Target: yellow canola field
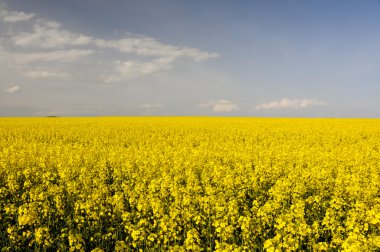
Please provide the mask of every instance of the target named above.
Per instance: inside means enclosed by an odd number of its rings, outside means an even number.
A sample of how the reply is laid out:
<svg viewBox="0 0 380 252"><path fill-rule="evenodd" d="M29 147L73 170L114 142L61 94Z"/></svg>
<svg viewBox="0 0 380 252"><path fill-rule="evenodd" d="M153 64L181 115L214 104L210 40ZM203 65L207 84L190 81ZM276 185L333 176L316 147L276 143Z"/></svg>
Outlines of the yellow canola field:
<svg viewBox="0 0 380 252"><path fill-rule="evenodd" d="M172 117L101 117L97 118L0 118L0 245L3 251L222 251L380 251L380 120L370 119L270 119L248 118Z"/></svg>

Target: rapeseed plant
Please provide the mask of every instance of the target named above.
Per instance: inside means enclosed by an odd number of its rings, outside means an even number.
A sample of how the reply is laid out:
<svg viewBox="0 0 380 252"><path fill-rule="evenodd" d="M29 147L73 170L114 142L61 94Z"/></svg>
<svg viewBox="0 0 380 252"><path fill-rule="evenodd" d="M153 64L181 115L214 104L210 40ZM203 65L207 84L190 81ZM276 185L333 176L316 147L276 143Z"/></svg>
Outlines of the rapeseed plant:
<svg viewBox="0 0 380 252"><path fill-rule="evenodd" d="M187 117L157 118L112 117L108 118L0 118L0 245L3 251L47 250L54 251L375 251L380 249L380 120L354 119L270 119L248 118L195 118Z"/></svg>

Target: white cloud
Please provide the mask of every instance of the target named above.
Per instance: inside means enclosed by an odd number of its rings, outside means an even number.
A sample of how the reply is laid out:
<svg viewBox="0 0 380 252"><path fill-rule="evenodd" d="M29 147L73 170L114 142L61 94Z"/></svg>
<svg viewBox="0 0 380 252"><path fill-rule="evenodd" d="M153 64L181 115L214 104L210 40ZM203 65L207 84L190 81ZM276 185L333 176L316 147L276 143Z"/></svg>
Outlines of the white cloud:
<svg viewBox="0 0 380 252"><path fill-rule="evenodd" d="M10 12L12 13L8 13L8 15L3 16L3 21L8 22L13 22L26 21L34 17L36 15L32 13L29 13L29 14L22 12Z"/></svg>
<svg viewBox="0 0 380 252"><path fill-rule="evenodd" d="M147 104L143 104L140 106L143 110L142 114L140 115L146 115L144 116L152 115L156 114L163 105L159 103L145 103Z"/></svg>
<svg viewBox="0 0 380 252"><path fill-rule="evenodd" d="M18 53L10 52L0 48L0 56L8 61L13 62L17 64L25 64L37 62L52 62L50 61L66 62L78 60L78 59L92 54L95 52L92 50L79 49L61 50L52 51L44 52L46 51L41 52L27 53Z"/></svg>
<svg viewBox="0 0 380 252"><path fill-rule="evenodd" d="M70 32L66 30L60 29L61 24L55 22L43 20L38 20L34 26L32 32L21 32L16 34L11 37L13 43L18 46L27 47L50 48L62 48L66 46L74 46L87 45L91 42L92 38L84 35Z"/></svg>
<svg viewBox="0 0 380 252"><path fill-rule="evenodd" d="M69 74L61 72L55 72L44 70L31 70L23 73L23 75L31 79L38 79L57 78L64 78L69 76Z"/></svg>
<svg viewBox="0 0 380 252"><path fill-rule="evenodd" d="M316 100L318 99L290 99L285 98L276 101L272 101L268 103L264 103L256 106L255 109L258 110L263 110L282 109L297 109L310 107L315 106L322 106L327 105L327 102Z"/></svg>
<svg viewBox="0 0 380 252"><path fill-rule="evenodd" d="M117 40L112 40L96 39L82 34L70 32L61 28L61 24L51 21L41 19L37 19L32 31L20 32L12 35L11 40L15 46L45 48L54 48L58 49L68 46L92 45L100 48L113 49L125 53L146 57L155 57L175 60L179 58L189 58L197 61L201 61L219 57L219 53L211 53L199 50L194 48L174 46L168 44L164 44L152 38L148 37L132 35L131 34L124 38Z"/></svg>
<svg viewBox="0 0 380 252"><path fill-rule="evenodd" d="M58 116L63 115L66 113L62 111L39 111L37 112L33 115L38 116Z"/></svg>
<svg viewBox="0 0 380 252"><path fill-rule="evenodd" d="M127 61L121 62L119 61L115 62L115 73L105 78L105 82L108 83L126 80L128 79L137 78L144 76L151 75L155 73L163 71L172 68L172 64L173 60L166 58L159 58L159 59L146 62L132 61Z"/></svg>
<svg viewBox="0 0 380 252"><path fill-rule="evenodd" d="M156 40L152 38L139 36L135 36L131 35L131 36L118 40L108 40L98 39L94 41L96 45L102 48L111 48L125 53L129 53L142 56L150 56L164 58L176 59L181 57L185 57L190 58L197 61L206 60L211 58L215 58L219 57L219 54L206 52L193 48L175 46L161 43Z"/></svg>
<svg viewBox="0 0 380 252"><path fill-rule="evenodd" d="M163 104L155 103L146 103L148 104L143 104L142 103L141 108L148 109L157 109L163 106L161 105Z"/></svg>
<svg viewBox="0 0 380 252"><path fill-rule="evenodd" d="M17 92L20 91L21 88L17 85L15 86L13 86L4 90L6 92L12 94Z"/></svg>
<svg viewBox="0 0 380 252"><path fill-rule="evenodd" d="M34 17L36 15L33 13L28 13L13 11L9 11L5 3L0 3L0 20L7 22L13 23L15 22L26 21Z"/></svg>
<svg viewBox="0 0 380 252"><path fill-rule="evenodd" d="M65 62L65 71L72 72L73 65L68 63L75 63L80 60L83 65L83 70L89 78L94 78L108 83L115 82L120 82L132 79L141 78L172 69L182 60L201 61L219 57L219 53L208 52L194 48L164 44L153 38L129 34L119 39L108 39L97 38L65 29L61 23L39 17L34 14L10 11L6 5L0 3L0 23L6 16L9 21L13 15L13 20L32 19L27 23L15 26L12 22L5 22L1 25L7 28L0 32L0 63L9 68L15 69L22 75L32 79L59 77L65 77L53 71L58 63ZM34 69L44 69L44 71L38 71ZM87 58L91 54L91 61Z"/></svg>
<svg viewBox="0 0 380 252"><path fill-rule="evenodd" d="M133 54L142 57L138 60L118 61L114 63L114 72L104 79L105 83L116 82L151 75L159 72L166 71L174 67L176 61L182 58L189 58L195 61L201 61L219 57L219 54L215 53L210 53L198 50L199 49L184 47L178 47L161 43L151 38L145 37L135 37L131 36L131 37L118 40L95 40L96 45L102 48L111 48L124 53ZM149 57L154 59L145 59Z"/></svg>
<svg viewBox="0 0 380 252"><path fill-rule="evenodd" d="M206 108L212 108L210 109L214 112L222 113L223 112L231 112L236 111L239 109L237 105L233 102L228 100L218 100L216 101L210 101L203 103L199 104L199 107Z"/></svg>

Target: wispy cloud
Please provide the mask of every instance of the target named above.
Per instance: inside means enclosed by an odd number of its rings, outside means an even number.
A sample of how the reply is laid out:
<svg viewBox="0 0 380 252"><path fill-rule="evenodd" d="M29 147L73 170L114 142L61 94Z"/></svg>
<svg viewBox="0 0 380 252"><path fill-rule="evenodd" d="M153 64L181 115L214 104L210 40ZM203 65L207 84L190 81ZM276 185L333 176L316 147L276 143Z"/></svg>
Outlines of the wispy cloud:
<svg viewBox="0 0 380 252"><path fill-rule="evenodd" d="M283 98L283 99L257 105L255 108L257 110L268 110L289 109L298 109L310 107L315 106L322 106L327 105L327 102L323 101L319 101L318 99L291 99Z"/></svg>
<svg viewBox="0 0 380 252"><path fill-rule="evenodd" d="M0 22L4 21L3 25L8 28L6 32L0 30L0 61L11 64L23 70L19 73L29 78L59 78L63 76L51 74L55 65L65 63L80 62L87 66L91 77L97 76L96 80L101 80L106 83L126 81L132 79L141 78L172 69L182 60L190 60L195 62L207 60L219 57L219 53L203 51L195 48L183 46L177 46L163 43L153 38L129 33L118 39L108 39L98 38L65 29L64 25L55 21L40 17L32 13L27 13L12 11L3 3L0 7ZM35 72L31 67L35 67L47 68L45 72ZM20 25L13 27L15 21L28 21ZM65 64L66 68L70 68L72 64ZM69 72L75 69L65 69ZM85 59L91 55L91 59Z"/></svg>
<svg viewBox="0 0 380 252"><path fill-rule="evenodd" d="M68 73L60 72L56 72L45 70L29 70L31 71L26 71L23 75L31 79L39 79L58 78L64 78L69 76L69 74Z"/></svg>
<svg viewBox="0 0 380 252"><path fill-rule="evenodd" d="M209 108L214 112L220 113L227 112L231 112L236 111L239 109L237 105L233 101L225 100L219 100L215 101L209 101L202 103L199 104L199 107L204 108Z"/></svg>
<svg viewBox="0 0 380 252"><path fill-rule="evenodd" d="M140 57L140 59L124 61L116 61L114 64L114 72L103 80L108 83L121 81L133 78L137 78L154 74L160 72L166 71L174 67L179 60L185 58L191 59L195 61L201 61L219 57L219 54L215 53L210 53L198 50L199 49L184 47L178 47L161 43L151 38L138 36L134 38L131 34L131 37L118 40L96 40L95 44L100 47L105 48L111 48L119 51L123 53L132 54Z"/></svg>
<svg viewBox="0 0 380 252"><path fill-rule="evenodd" d="M49 48L58 49L70 46L84 46L82 45L94 46L99 48L112 49L124 53L147 57L155 57L174 60L180 58L189 58L196 61L200 61L219 57L219 53L210 53L193 48L176 46L162 43L153 38L129 34L125 37L117 40L112 40L98 39L79 33L74 33L64 29L60 23L43 19L36 19L31 31L25 31L14 34L10 38L13 44L22 47Z"/></svg>
<svg viewBox="0 0 380 252"><path fill-rule="evenodd" d="M40 19L37 19L36 23L33 26L32 31L26 31L17 33L11 36L11 40L15 45L23 47L48 48L58 49L63 48L67 46L76 46L87 45L91 43L92 39L91 37L83 35L84 34L73 33L61 28L61 24L53 21L48 21Z"/></svg>
<svg viewBox="0 0 380 252"><path fill-rule="evenodd" d="M4 49L0 47L0 55L2 59L13 63L17 65L22 65L32 63L35 65L47 62L66 62L75 61L83 57L88 56L96 52L92 50L80 49L59 50L49 51L42 51L29 53L25 53L11 52Z"/></svg>
<svg viewBox="0 0 380 252"><path fill-rule="evenodd" d="M161 43L158 41L152 38L141 36L135 36L130 34L129 37L124 38L117 40L107 40L99 39L95 40L95 44L100 47L105 48L111 48L125 53L129 53L141 56L150 56L154 57L175 59L179 58L184 57L190 58L197 61L200 61L219 57L219 53L211 53L202 51L194 48L182 47L175 46Z"/></svg>
<svg viewBox="0 0 380 252"><path fill-rule="evenodd" d="M159 103L145 103L147 104L143 104L140 106L143 110L141 114L142 115L153 115L157 113L163 106L163 104Z"/></svg>
<svg viewBox="0 0 380 252"><path fill-rule="evenodd" d="M16 93L16 92L20 91L21 88L17 85L10 87L4 90L6 92L10 94Z"/></svg>
<svg viewBox="0 0 380 252"><path fill-rule="evenodd" d="M7 22L13 23L15 22L26 21L34 17L36 15L32 13L28 13L13 11L9 11L7 8L6 4L0 2L0 20Z"/></svg>
<svg viewBox="0 0 380 252"><path fill-rule="evenodd" d="M143 77L141 76L151 75L162 71L171 69L173 66L173 59L165 58L159 58L159 59L146 62L142 61L123 61L125 62L117 61L114 64L114 69L115 69L114 73L106 77L104 81L107 83L120 81L129 79Z"/></svg>
<svg viewBox="0 0 380 252"><path fill-rule="evenodd" d="M145 103L147 104L143 104L142 103L141 108L148 109L156 109L162 107L163 105L159 103Z"/></svg>

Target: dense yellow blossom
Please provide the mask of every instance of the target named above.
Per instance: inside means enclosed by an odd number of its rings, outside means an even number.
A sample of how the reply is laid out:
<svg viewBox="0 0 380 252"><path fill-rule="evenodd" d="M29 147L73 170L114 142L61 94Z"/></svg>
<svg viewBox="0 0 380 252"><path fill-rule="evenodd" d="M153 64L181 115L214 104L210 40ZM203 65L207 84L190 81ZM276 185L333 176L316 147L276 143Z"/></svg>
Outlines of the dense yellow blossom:
<svg viewBox="0 0 380 252"><path fill-rule="evenodd" d="M3 251L272 251L380 251L380 119L293 119L158 117L116 117L109 118L0 118L0 244Z"/></svg>

